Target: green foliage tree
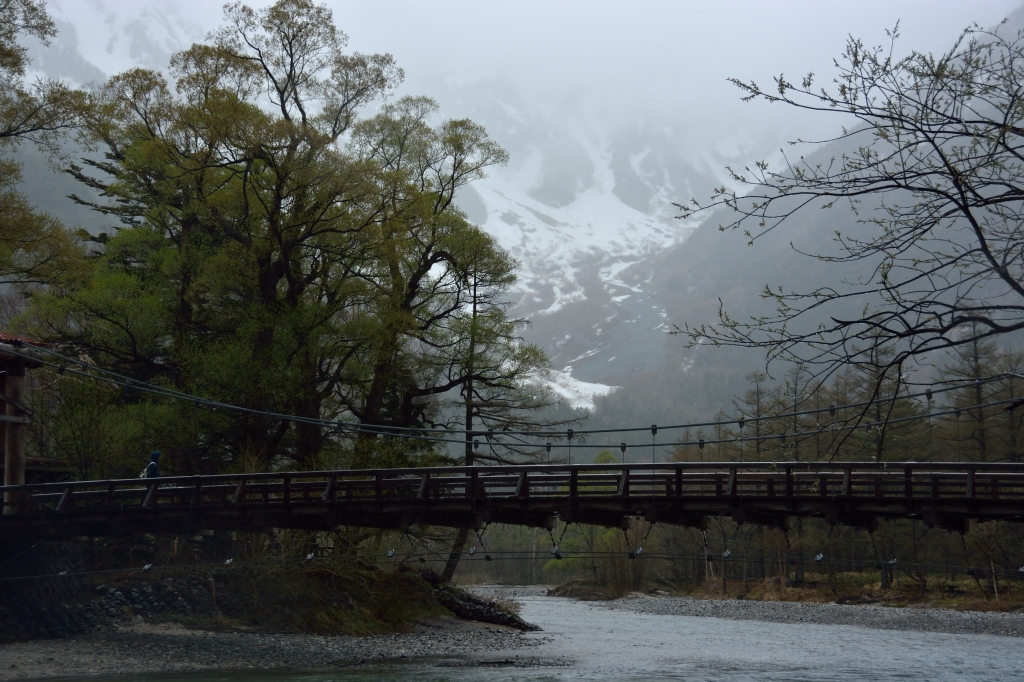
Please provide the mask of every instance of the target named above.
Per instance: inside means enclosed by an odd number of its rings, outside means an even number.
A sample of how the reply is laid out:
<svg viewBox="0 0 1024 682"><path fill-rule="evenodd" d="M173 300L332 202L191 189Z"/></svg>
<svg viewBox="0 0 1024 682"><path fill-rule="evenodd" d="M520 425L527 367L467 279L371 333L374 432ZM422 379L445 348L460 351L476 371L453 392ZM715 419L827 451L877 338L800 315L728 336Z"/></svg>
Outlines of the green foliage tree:
<svg viewBox="0 0 1024 682"><path fill-rule="evenodd" d="M237 3L225 7L225 25L208 40L173 56L169 76L137 69L116 76L96 92L96 108L84 124L88 139L105 154L71 169L73 176L108 199L76 199L117 221L110 233L95 237L98 251L85 278L55 286L35 297L25 324L42 336L130 376L264 412L298 415L296 421L258 414L202 416L189 467L215 470L228 459L310 468L341 456L348 465L403 464L394 445L379 438L388 428L448 424L443 396L472 382L528 394L527 382L546 360L517 336L500 299L513 280L515 263L454 206L455 191L507 157L478 124L462 119L430 124L438 106L430 99L409 97L380 104L403 77L391 56L345 53L346 36L334 26L329 9L303 0L281 0L259 11ZM338 420L376 427L351 448L314 420ZM359 121L358 111L374 101L380 105L375 116ZM528 411L543 403L523 398L508 409ZM405 458L427 452L430 446L404 444ZM125 394L124 406L143 399Z"/></svg>
<svg viewBox="0 0 1024 682"><path fill-rule="evenodd" d="M33 37L47 44L57 33L43 2L35 0L0 0L0 150L8 150L20 141L29 141L54 152L65 133L78 124L86 105L86 95L58 81L41 79L29 85L24 81L28 65L27 50L19 41L25 37ZM11 283L26 285L44 284L75 273L82 253L76 238L54 218L36 210L17 188L21 180L20 165L8 159L0 159L0 284Z"/></svg>
<svg viewBox="0 0 1024 682"><path fill-rule="evenodd" d="M53 148L58 144L64 132L77 126L84 111L87 99L84 93L53 79L39 79L28 85L24 80L29 62L26 47L19 42L25 37L32 37L46 44L58 33L41 0L0 0L0 95L0 145L25 139Z"/></svg>

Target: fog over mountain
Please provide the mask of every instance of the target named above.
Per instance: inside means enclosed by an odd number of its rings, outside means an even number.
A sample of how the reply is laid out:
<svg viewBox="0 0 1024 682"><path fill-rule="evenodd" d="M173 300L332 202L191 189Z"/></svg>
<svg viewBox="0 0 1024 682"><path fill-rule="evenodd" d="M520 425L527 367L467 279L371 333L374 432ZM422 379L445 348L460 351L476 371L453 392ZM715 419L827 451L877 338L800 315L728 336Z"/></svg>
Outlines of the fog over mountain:
<svg viewBox="0 0 1024 682"><path fill-rule="evenodd" d="M666 333L673 323L708 321L720 296L751 296L751 287L730 287L730 282L771 280L789 245L765 258L753 258L740 235L719 235L711 222L690 242L700 223L678 221L672 203L709 195L713 187L729 182L725 166L742 166L762 157L776 161L786 140L826 138L839 124L838 118L798 114L791 109L742 103L729 76L766 83L781 72L795 78L813 70L821 83L829 79L849 33L871 44L886 42L885 29L901 24L898 50L944 51L971 22L993 27L1017 6L1017 0L886 2L525 2L411 1L348 2L328 1L355 51L393 53L407 75L399 94L425 94L439 100L443 116L473 118L511 153L511 163L465 191L458 200L465 212L522 262L516 296L517 314L532 320L527 336L549 352L558 389L576 406L591 407L599 396L596 418L668 420L702 415L727 401L756 356L702 349L697 355ZM60 34L49 48L34 47L35 66L47 74L87 84L133 66L163 69L171 53L201 38L221 21L219 5L205 0L49 0ZM49 203L67 221L70 209L50 189ZM731 253L743 272L729 272Z"/></svg>

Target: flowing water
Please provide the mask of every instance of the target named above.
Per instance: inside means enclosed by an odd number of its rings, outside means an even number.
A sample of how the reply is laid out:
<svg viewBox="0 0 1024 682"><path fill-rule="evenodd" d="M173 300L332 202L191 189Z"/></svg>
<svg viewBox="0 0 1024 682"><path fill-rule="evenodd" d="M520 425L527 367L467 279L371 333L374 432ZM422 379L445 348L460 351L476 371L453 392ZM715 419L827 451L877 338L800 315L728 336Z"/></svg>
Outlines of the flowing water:
<svg viewBox="0 0 1024 682"><path fill-rule="evenodd" d="M1024 680L1024 640L1017 638L868 629L863 627L768 623L711 618L638 614L605 608L600 604L547 597L521 597L523 617L545 629L529 636L544 639L541 645L503 653L490 653L475 660L529 659L553 665L527 668L477 666L464 668L436 667L436 661L399 668L349 670L305 673L193 675L186 677L145 677L146 682L242 682L356 682L393 679L397 682L506 682L560 680L586 680L590 682L677 680L739 681L752 680L818 680L841 681L884 680Z"/></svg>

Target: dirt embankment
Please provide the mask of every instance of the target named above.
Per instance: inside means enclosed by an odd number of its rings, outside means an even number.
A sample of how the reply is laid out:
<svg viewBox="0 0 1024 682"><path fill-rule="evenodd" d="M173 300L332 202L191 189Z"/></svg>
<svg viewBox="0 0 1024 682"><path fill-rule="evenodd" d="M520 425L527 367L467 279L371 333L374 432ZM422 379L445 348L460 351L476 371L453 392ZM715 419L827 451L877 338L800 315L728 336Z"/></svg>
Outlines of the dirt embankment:
<svg viewBox="0 0 1024 682"><path fill-rule="evenodd" d="M524 637L523 632L539 629L515 615L515 602L488 594L480 595L452 586L439 586L410 572L375 576L378 582L361 586L358 598L337 591L321 593L322 608L312 611L299 594L290 606L275 598L256 609L238 585L223 573L157 578L147 575L116 578L85 590L85 598L58 610L66 622L57 636L13 639L13 630L6 631L8 641L0 644L0 681L44 677L264 669L318 670L352 666L401 665L418 658L418 665L463 667L496 663L466 657L479 653L512 652L541 643L541 639ZM497 662L505 666L532 666L532 658L512 653ZM338 634L338 627L365 630L360 634ZM275 631L267 625L284 626Z"/></svg>

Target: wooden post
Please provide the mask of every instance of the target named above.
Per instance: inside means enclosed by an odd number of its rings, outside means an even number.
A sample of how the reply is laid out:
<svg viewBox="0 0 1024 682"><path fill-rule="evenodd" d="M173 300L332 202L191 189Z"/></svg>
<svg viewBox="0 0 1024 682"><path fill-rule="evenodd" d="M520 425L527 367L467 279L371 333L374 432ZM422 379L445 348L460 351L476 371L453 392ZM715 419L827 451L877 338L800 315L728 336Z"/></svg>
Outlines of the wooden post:
<svg viewBox="0 0 1024 682"><path fill-rule="evenodd" d="M26 415L23 409L25 367L23 363L7 361L4 391L6 407L5 471L4 486L25 485L25 465ZM4 514L16 514L22 501L19 493L4 493Z"/></svg>

